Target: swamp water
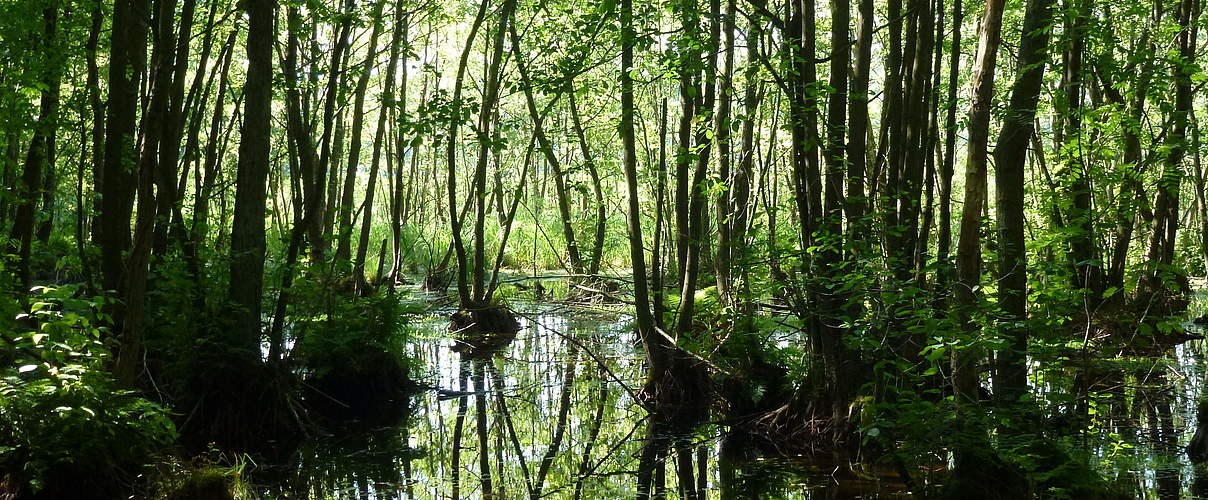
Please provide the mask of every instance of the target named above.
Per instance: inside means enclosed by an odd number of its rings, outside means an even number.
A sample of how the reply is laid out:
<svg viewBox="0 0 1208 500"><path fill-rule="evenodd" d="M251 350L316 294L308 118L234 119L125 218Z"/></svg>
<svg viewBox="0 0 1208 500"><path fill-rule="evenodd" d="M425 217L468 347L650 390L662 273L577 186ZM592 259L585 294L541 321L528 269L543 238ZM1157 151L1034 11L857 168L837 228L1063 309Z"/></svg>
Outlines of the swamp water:
<svg viewBox="0 0 1208 500"><path fill-rule="evenodd" d="M418 364L414 374L426 388L413 397L408 417L401 426L343 435L315 436L304 446L296 464L285 467L266 466L251 475L252 487L271 497L294 498L399 499L482 498L488 489L494 498L634 498L639 453L647 430L646 414L632 398L642 385L642 350L628 317L616 307L587 308L540 302L512 302L522 328L515 338L490 352L469 352L447 330L452 309L444 299L413 292L432 305L424 315L410 322L410 355ZM1098 470L1121 489L1141 499L1208 498L1208 478L1190 463L1182 449L1196 429L1195 407L1208 373L1208 342L1194 339L1155 356L1113 358L1088 369L1071 361L1063 368L1032 373L1036 391L1053 414L1083 414L1072 432ZM772 458L741 449L742 460L723 459L733 447L717 425L703 427L692 451L697 465L705 462L707 498L910 498L892 467L833 457ZM674 452L664 470L668 496L676 496ZM1191 310L1203 313L1208 297L1199 296ZM777 332L783 342L797 342L794 332ZM924 471L915 480L928 479Z"/></svg>

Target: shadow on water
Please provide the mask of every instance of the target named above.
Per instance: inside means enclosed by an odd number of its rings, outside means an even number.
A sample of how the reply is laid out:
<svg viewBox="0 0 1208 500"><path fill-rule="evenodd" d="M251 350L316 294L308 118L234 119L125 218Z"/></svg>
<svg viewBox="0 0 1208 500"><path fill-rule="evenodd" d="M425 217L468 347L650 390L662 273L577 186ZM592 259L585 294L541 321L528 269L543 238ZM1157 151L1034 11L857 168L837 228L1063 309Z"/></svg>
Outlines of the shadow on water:
<svg viewBox="0 0 1208 500"><path fill-rule="evenodd" d="M295 462L260 476L261 490L275 497L372 499L401 498L633 498L643 445L653 438L672 442L653 470L656 498L680 495L679 477L692 477L699 498L797 498L802 499L905 498L906 486L893 468L830 455L788 458L763 455L746 438L717 423L706 424L689 435L652 435L652 421L636 400L645 378L641 345L621 306L580 307L513 300L512 308L521 327L518 333L471 341L449 330L452 307L437 306L411 325L410 354L421 368L420 381L427 389L413 396L400 423L352 432L329 432L309 439ZM1092 464L1122 490L1144 499L1192 498L1208 491L1208 474L1192 465L1183 450L1197 426L1195 410L1208 364L1208 344L1199 339L1153 355L1101 359L1090 366L1067 365L1033 373L1038 396L1051 399L1051 419L1066 418L1069 435L1081 440Z"/></svg>

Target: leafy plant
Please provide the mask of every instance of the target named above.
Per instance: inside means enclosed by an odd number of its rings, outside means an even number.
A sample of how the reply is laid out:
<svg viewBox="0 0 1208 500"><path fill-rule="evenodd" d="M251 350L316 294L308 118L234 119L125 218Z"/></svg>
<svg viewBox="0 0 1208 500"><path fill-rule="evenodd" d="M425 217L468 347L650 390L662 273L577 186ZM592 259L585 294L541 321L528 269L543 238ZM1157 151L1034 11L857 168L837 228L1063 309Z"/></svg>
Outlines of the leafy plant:
<svg viewBox="0 0 1208 500"><path fill-rule="evenodd" d="M13 362L0 371L0 468L33 493L48 487L58 491L106 491L133 480L144 462L174 442L176 430L165 409L132 391L121 389L104 369L110 356L102 339L104 331L96 322L103 299L80 299L73 287L54 288L38 287L28 313L18 316L15 329L1 333Z"/></svg>

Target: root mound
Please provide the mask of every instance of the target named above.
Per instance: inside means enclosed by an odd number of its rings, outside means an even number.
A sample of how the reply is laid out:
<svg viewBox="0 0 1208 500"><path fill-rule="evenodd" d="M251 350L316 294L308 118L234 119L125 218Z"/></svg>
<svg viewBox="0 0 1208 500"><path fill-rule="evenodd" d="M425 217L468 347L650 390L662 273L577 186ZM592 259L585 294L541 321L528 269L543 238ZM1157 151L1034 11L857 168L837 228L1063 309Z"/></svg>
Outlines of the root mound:
<svg viewBox="0 0 1208 500"><path fill-rule="evenodd" d="M320 370L306 380L303 393L308 408L330 421L341 423L356 423L373 428L397 425L405 418L409 405L408 396L414 385L409 379L404 368L394 355L382 351L371 351L340 365Z"/></svg>
<svg viewBox="0 0 1208 500"><path fill-rule="evenodd" d="M511 343L521 328L519 323L509 309L499 306L477 309L464 309L451 314L449 329L454 335L456 342L452 349L468 359L490 355Z"/></svg>

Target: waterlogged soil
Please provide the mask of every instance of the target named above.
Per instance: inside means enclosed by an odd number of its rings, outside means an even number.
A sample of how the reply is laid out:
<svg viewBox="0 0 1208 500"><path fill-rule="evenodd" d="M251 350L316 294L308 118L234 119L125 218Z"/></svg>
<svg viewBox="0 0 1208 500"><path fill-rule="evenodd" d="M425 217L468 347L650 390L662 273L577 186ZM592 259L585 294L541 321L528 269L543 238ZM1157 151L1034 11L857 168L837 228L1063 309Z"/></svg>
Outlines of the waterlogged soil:
<svg viewBox="0 0 1208 500"><path fill-rule="evenodd" d="M641 347L622 304L584 306L515 299L510 304L522 328L514 339L492 352L467 354L447 325L454 306L442 295L427 295L413 289L412 296L428 304L427 312L409 322L410 352L422 390L413 398L407 420L397 427L312 436L287 474L253 476L256 489L276 497L369 499L520 498L633 498L639 453L647 431L647 415L633 399L643 380ZM1097 470L1133 497L1158 499L1201 498L1204 480L1182 450L1197 426L1194 410L1208 372L1208 342L1197 340L1181 344L1157 356L1098 360L1093 371L1073 366L1033 373L1036 391L1056 416L1073 408L1084 418L1072 430ZM736 449L725 428L709 424L693 440L695 464L705 463L706 498L912 498L896 468L837 456L771 457L752 449ZM673 453L664 476L669 497L677 491ZM936 476L931 471L917 471L915 482ZM1192 306L1199 313L1208 301L1201 297ZM793 341L793 332L783 332L785 342Z"/></svg>

